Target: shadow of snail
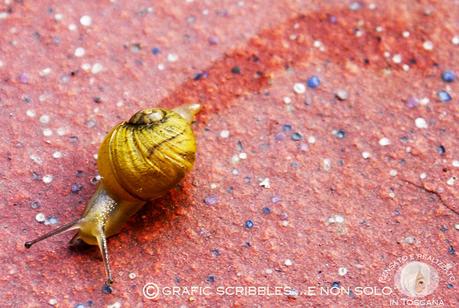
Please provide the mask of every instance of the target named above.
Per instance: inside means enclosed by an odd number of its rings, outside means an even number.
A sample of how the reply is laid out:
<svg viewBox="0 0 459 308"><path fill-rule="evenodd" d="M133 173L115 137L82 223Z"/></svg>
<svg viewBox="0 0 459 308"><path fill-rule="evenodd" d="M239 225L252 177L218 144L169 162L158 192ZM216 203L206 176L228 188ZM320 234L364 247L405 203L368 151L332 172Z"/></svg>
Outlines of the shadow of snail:
<svg viewBox="0 0 459 308"><path fill-rule="evenodd" d="M186 104L170 110L157 108L151 108L139 111L126 122L122 122L113 128L103 141L99 149L97 164L101 178L96 191L87 205L81 217L33 240L25 243L25 248L30 248L33 244L55 235L72 230L78 230L77 234L72 238L71 243L81 240L87 244L99 246L103 259L107 277L103 289L104 293L112 293L111 285L113 281L106 238L119 233L123 224L147 202L161 197L180 182L187 172L191 170L195 160L196 142L191 126L194 116L200 109L200 104Z"/></svg>

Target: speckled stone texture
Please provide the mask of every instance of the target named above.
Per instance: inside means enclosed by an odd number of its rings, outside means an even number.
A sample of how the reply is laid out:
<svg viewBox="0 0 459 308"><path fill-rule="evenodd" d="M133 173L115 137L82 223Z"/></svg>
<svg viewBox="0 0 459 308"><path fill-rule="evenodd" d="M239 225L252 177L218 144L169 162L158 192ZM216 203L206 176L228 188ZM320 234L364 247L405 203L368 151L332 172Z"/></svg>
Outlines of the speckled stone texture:
<svg viewBox="0 0 459 308"><path fill-rule="evenodd" d="M0 6L0 219L0 306L123 307L285 306L383 307L407 297L394 287L395 265L383 283L380 279L385 269L403 256L420 255L442 261L443 266L424 260L439 272L439 284L433 294L418 299L440 300L449 308L459 304L457 259L459 212L459 81L444 82L440 75L447 69L459 75L459 5L457 1L289 1L285 0L205 1L25 1L3 0ZM105 273L98 248L70 250L67 243L73 234L67 233L25 250L24 242L78 217L96 187L90 182L97 174L95 154L107 130L143 107L169 106L198 101L205 107L193 125L199 144L196 166L180 187L142 209L109 244L115 281L111 295L101 293ZM288 287L288 295L218 295L220 286L251 286ZM145 283L177 289L183 294L148 299L142 294ZM354 290L351 294L335 295L305 294L309 288L334 287ZM320 84L315 90L305 85L312 75L319 77ZM360 285L376 290L365 296L356 291ZM191 286L204 288L206 294L192 293ZM384 287L393 289L390 295L379 294ZM438 91L447 91L442 95L451 101L440 101Z"/></svg>

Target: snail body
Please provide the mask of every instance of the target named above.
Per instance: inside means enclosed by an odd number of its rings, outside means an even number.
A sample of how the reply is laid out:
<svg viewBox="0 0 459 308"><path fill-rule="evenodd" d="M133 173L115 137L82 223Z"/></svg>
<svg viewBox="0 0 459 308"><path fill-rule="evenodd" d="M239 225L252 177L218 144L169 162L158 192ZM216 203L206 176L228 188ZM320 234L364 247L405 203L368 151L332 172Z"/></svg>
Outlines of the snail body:
<svg viewBox="0 0 459 308"><path fill-rule="evenodd" d="M162 196L179 183L186 173L190 171L195 160L196 146L195 138L191 126L194 116L200 109L200 104L190 104L180 106L172 110L156 108L151 108L139 111L128 120L117 125L106 136L99 149L97 164L101 178L96 191L88 203L81 218L60 227L34 240L25 243L25 248L30 248L33 244L54 235L71 230L78 230L77 234L72 238L71 242L81 240L91 245L98 245L103 257L107 276L106 287L112 283L112 277L107 246L107 238L118 233L125 222L141 208L147 202L158 198Z"/></svg>

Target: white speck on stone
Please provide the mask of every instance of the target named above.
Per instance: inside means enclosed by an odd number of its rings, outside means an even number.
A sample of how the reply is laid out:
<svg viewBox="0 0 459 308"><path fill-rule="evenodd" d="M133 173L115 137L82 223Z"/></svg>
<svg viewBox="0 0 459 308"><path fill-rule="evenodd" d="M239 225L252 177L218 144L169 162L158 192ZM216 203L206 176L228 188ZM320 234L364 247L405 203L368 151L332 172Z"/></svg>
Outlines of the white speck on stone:
<svg viewBox="0 0 459 308"><path fill-rule="evenodd" d="M96 74L102 71L103 69L103 68L102 64L98 63L96 63L92 66L91 71L92 74Z"/></svg>
<svg viewBox="0 0 459 308"><path fill-rule="evenodd" d="M57 134L60 136L64 136L66 134L67 130L65 127L59 127L57 130Z"/></svg>
<svg viewBox="0 0 459 308"><path fill-rule="evenodd" d="M29 117L34 117L36 116L36 112L34 110L30 109L29 108L26 112L26 115Z"/></svg>
<svg viewBox="0 0 459 308"><path fill-rule="evenodd" d="M58 159L63 157L63 156L62 152L58 151L54 151L56 152L53 152L52 156L54 157L52 158Z"/></svg>
<svg viewBox="0 0 459 308"><path fill-rule="evenodd" d="M390 140L388 138L384 137L379 140L379 145L383 146L387 146L391 144Z"/></svg>
<svg viewBox="0 0 459 308"><path fill-rule="evenodd" d="M79 47L75 49L74 54L77 57L83 57L85 54L85 49L83 47Z"/></svg>
<svg viewBox="0 0 459 308"><path fill-rule="evenodd" d="M371 10L375 10L377 7L378 6L374 3L370 3L368 6L369 9Z"/></svg>
<svg viewBox="0 0 459 308"><path fill-rule="evenodd" d="M308 140L308 143L312 144L316 143L316 138L313 136L309 136L307 142Z"/></svg>
<svg viewBox="0 0 459 308"><path fill-rule="evenodd" d="M284 227L288 227L289 223L290 222L283 220L285 221L283 221L279 224Z"/></svg>
<svg viewBox="0 0 459 308"><path fill-rule="evenodd" d="M305 85L302 83L295 83L293 88L294 92L298 94L302 94L305 93L306 89Z"/></svg>
<svg viewBox="0 0 459 308"><path fill-rule="evenodd" d="M370 152L366 151L363 151L362 154L361 154L364 159L369 159L371 156Z"/></svg>
<svg viewBox="0 0 459 308"><path fill-rule="evenodd" d="M389 51L385 51L383 55L384 55L385 58L389 58L391 55Z"/></svg>
<svg viewBox="0 0 459 308"><path fill-rule="evenodd" d="M247 153L243 152L239 154L239 158L243 160L247 159Z"/></svg>
<svg viewBox="0 0 459 308"><path fill-rule="evenodd" d="M220 137L223 138L228 138L230 134L231 133L227 130L222 130L220 133Z"/></svg>
<svg viewBox="0 0 459 308"><path fill-rule="evenodd" d="M58 13L54 15L54 19L57 21L59 21L63 20L64 17L63 14Z"/></svg>
<svg viewBox="0 0 459 308"><path fill-rule="evenodd" d="M90 16L86 15L85 15L81 17L80 20L81 25L85 26L86 27L90 26L92 23L92 18Z"/></svg>
<svg viewBox="0 0 459 308"><path fill-rule="evenodd" d="M428 126L428 125L424 118L417 118L416 117L415 122L416 127L421 128L427 128Z"/></svg>
<svg viewBox="0 0 459 308"><path fill-rule="evenodd" d="M397 172L398 174L397 170L393 169L391 169L389 173L390 175L390 176L394 177L397 176Z"/></svg>
<svg viewBox="0 0 459 308"><path fill-rule="evenodd" d="M320 40L316 40L313 42L313 46L317 48L320 48L322 46L322 42Z"/></svg>
<svg viewBox="0 0 459 308"><path fill-rule="evenodd" d="M426 50L430 51L434 49L432 48L434 47L432 41L425 41L423 44L423 48Z"/></svg>
<svg viewBox="0 0 459 308"><path fill-rule="evenodd" d="M167 59L170 62L176 62L178 59L178 55L176 54L170 53L172 54L168 54Z"/></svg>
<svg viewBox="0 0 459 308"><path fill-rule="evenodd" d="M236 176L237 175L239 174L239 170L234 168L233 170L232 168L232 174Z"/></svg>
<svg viewBox="0 0 459 308"><path fill-rule="evenodd" d="M8 12L0 12L0 20L5 19L9 16Z"/></svg>
<svg viewBox="0 0 459 308"><path fill-rule="evenodd" d="M430 103L430 99L428 97L424 97L418 100L421 105L426 105Z"/></svg>
<svg viewBox="0 0 459 308"><path fill-rule="evenodd" d="M403 64L402 67L402 69L406 72L410 70L410 66L407 64Z"/></svg>
<svg viewBox="0 0 459 308"><path fill-rule="evenodd" d="M400 54L397 54L393 55L392 59L394 63L399 64L402 62L402 56Z"/></svg>
<svg viewBox="0 0 459 308"><path fill-rule="evenodd" d="M343 89L339 89L335 92L335 95L339 100L343 101L347 99L348 99L349 96L347 91Z"/></svg>
<svg viewBox="0 0 459 308"><path fill-rule="evenodd" d="M48 303L53 306L55 306L58 302L55 298L51 298Z"/></svg>
<svg viewBox="0 0 459 308"><path fill-rule="evenodd" d="M136 274L134 272L130 272L132 273L129 273L129 277L131 280L136 278Z"/></svg>
<svg viewBox="0 0 459 308"><path fill-rule="evenodd" d="M87 63L83 63L81 66L82 69L87 72L91 70L91 64Z"/></svg>
<svg viewBox="0 0 459 308"><path fill-rule="evenodd" d="M423 180L427 178L427 174L424 172L422 173L421 173L419 177L420 177L421 180Z"/></svg>
<svg viewBox="0 0 459 308"><path fill-rule="evenodd" d="M45 128L44 130L43 128L43 134L45 137L49 137L53 135L53 131L49 128Z"/></svg>
<svg viewBox="0 0 459 308"><path fill-rule="evenodd" d="M451 41L453 45L459 45L459 35L455 35L452 39Z"/></svg>
<svg viewBox="0 0 459 308"><path fill-rule="evenodd" d="M158 64L157 68L159 68L157 69L161 71L165 69L165 65L161 63L159 64Z"/></svg>
<svg viewBox="0 0 459 308"><path fill-rule="evenodd" d="M390 193L388 194L390 198L394 199L396 197L395 193L391 191L392 192L388 192Z"/></svg>
<svg viewBox="0 0 459 308"><path fill-rule="evenodd" d="M362 37L364 33L365 32L361 29L357 29L355 32L355 36L358 37Z"/></svg>
<svg viewBox="0 0 459 308"><path fill-rule="evenodd" d="M459 230L459 223L456 223L455 225L455 229L458 230Z"/></svg>
<svg viewBox="0 0 459 308"><path fill-rule="evenodd" d="M341 276L345 276L346 275L348 271L346 267L340 267L338 270L338 274Z"/></svg>
<svg viewBox="0 0 459 308"><path fill-rule="evenodd" d="M43 175L42 181L46 184L48 184L52 182L53 180L53 176L51 175L45 175L44 177Z"/></svg>
<svg viewBox="0 0 459 308"><path fill-rule="evenodd" d="M284 261L284 265L287 266L289 266L293 265L293 261L289 259L287 259Z"/></svg>
<svg viewBox="0 0 459 308"><path fill-rule="evenodd" d="M457 180L457 177L455 176L450 177L447 181L447 185L452 186L454 186Z"/></svg>
<svg viewBox="0 0 459 308"><path fill-rule="evenodd" d="M452 166L458 168L459 168L459 160L453 160L452 162Z"/></svg>
<svg viewBox="0 0 459 308"><path fill-rule="evenodd" d="M96 161L98 159L98 155L96 152L94 155L93 153L93 157Z"/></svg>
<svg viewBox="0 0 459 308"><path fill-rule="evenodd" d="M119 302L115 302L115 303L108 305L107 304L107 308L121 308L121 303Z"/></svg>
<svg viewBox="0 0 459 308"><path fill-rule="evenodd" d="M35 217L35 220L40 223L44 223L46 219L45 215L42 213L37 213Z"/></svg>
<svg viewBox="0 0 459 308"><path fill-rule="evenodd" d="M51 68L48 67L43 69L39 72L39 74L42 78L43 77L49 75L51 72Z"/></svg>
<svg viewBox="0 0 459 308"><path fill-rule="evenodd" d="M260 183L259 185L264 188L270 189L268 188L270 188L270 179L268 178L264 178Z"/></svg>
<svg viewBox="0 0 459 308"><path fill-rule="evenodd" d="M35 154L32 154L29 156L32 161L39 165L41 165L43 161L42 160L39 156Z"/></svg>
<svg viewBox="0 0 459 308"><path fill-rule="evenodd" d="M76 31L77 29L77 25L73 23L68 25L68 29L71 31Z"/></svg>
<svg viewBox="0 0 459 308"><path fill-rule="evenodd" d="M39 119L39 120L42 124L46 124L49 123L50 119L49 115L43 114L45 115L42 115Z"/></svg>
<svg viewBox="0 0 459 308"><path fill-rule="evenodd" d="M329 171L331 168L331 160L332 159L327 158L323 159L323 168L325 171Z"/></svg>
<svg viewBox="0 0 459 308"><path fill-rule="evenodd" d="M383 27L381 26L377 26L375 29L375 31L379 33L383 31Z"/></svg>
<svg viewBox="0 0 459 308"><path fill-rule="evenodd" d="M338 214L337 214L330 216L328 219L328 223L333 224L331 223L336 223L340 224L344 223L345 220L343 216Z"/></svg>
<svg viewBox="0 0 459 308"><path fill-rule="evenodd" d="M233 164L234 163L238 163L240 160L239 156L237 155L233 155L231 160Z"/></svg>
<svg viewBox="0 0 459 308"><path fill-rule="evenodd" d="M286 104L290 104L292 101L290 97L286 96L283 98L283 102Z"/></svg>
<svg viewBox="0 0 459 308"><path fill-rule="evenodd" d="M265 270L265 273L268 274L272 274L273 272L273 270L269 268Z"/></svg>
<svg viewBox="0 0 459 308"><path fill-rule="evenodd" d="M0 62L0 68L4 66L4 63L1 59Z"/></svg>
<svg viewBox="0 0 459 308"><path fill-rule="evenodd" d="M409 244L414 244L416 242L416 238L413 236L408 236L404 238L403 241L404 243Z"/></svg>
<svg viewBox="0 0 459 308"><path fill-rule="evenodd" d="M410 32L408 31L403 31L402 35L404 38L408 38L410 36Z"/></svg>

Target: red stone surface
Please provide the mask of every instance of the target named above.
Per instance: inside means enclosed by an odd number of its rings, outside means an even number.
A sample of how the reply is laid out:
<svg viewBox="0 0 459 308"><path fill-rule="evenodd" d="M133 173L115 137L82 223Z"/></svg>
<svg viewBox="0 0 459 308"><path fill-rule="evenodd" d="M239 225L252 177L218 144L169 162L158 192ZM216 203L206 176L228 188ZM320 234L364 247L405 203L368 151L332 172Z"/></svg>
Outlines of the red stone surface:
<svg viewBox="0 0 459 308"><path fill-rule="evenodd" d="M459 169L452 161L459 161L459 83L441 81L441 72L448 69L459 74L459 46L452 43L459 34L459 7L456 1L373 1L361 1L358 11L339 1L126 1L110 1L3 1L0 7L0 96L1 154L0 175L1 245L0 306L42 306L55 302L62 307L81 305L97 307L119 303L123 306L290 306L389 306L389 300L405 298L395 288L390 296L362 295L222 296L216 294L218 286L287 286L303 293L310 287L331 287L335 281L345 288L362 286L394 288L392 271L386 284L378 281L385 268L400 257L419 254L443 261L449 270L439 272L439 287L427 299L441 299L447 307L458 307L458 272L457 268L458 226ZM66 247L71 234L55 237L26 250L22 243L79 216L96 187L89 182L97 173L94 155L103 136L114 125L145 106L171 106L198 100L205 107L194 126L200 147L194 171L186 177L182 187L147 206L108 242L115 279L113 294L107 296L100 291L105 275L97 247L77 252ZM141 290L148 281L163 287L202 287L212 295L160 296L152 301L144 297ZM293 84L306 81L313 74L321 79L320 87L296 95ZM58 219L58 224L39 224L34 217L39 213ZM448 104L438 101L437 91L446 90L453 98ZM337 89L346 89L350 98L341 102L334 97ZM85 27L79 22L82 15L90 15L93 23ZM428 128L416 128L415 118L425 118ZM86 49L82 58L73 55L78 46ZM71 184L82 184L81 192L71 193ZM336 214L345 219L343 223L329 222ZM102 64L102 71L92 74L95 62ZM294 142L290 135L298 131L303 139ZM203 200L215 196L217 203L209 206ZM378 143L384 136L392 142L386 147ZM201 71L209 75L196 81L193 77ZM41 180L44 175L54 176L48 185ZM424 41L432 41L433 50L423 48ZM261 180L269 178L270 188L260 186ZM417 98L417 106L406 105L410 98ZM402 63L394 63L393 56L400 53ZM229 130L229 138L220 137L221 130ZM345 130L344 139L335 135L339 129ZM160 54L152 55L151 48L160 47ZM168 61L168 53L178 56L176 61ZM246 220L254 221L251 229L244 227ZM338 273L341 267L348 269L343 277ZM369 152L371 156L364 160L361 152ZM233 159L246 152L247 159ZM237 65L241 74L230 72ZM323 168L328 158L331 168ZM63 156L54 159L56 150ZM439 154L441 144L446 151Z"/></svg>

